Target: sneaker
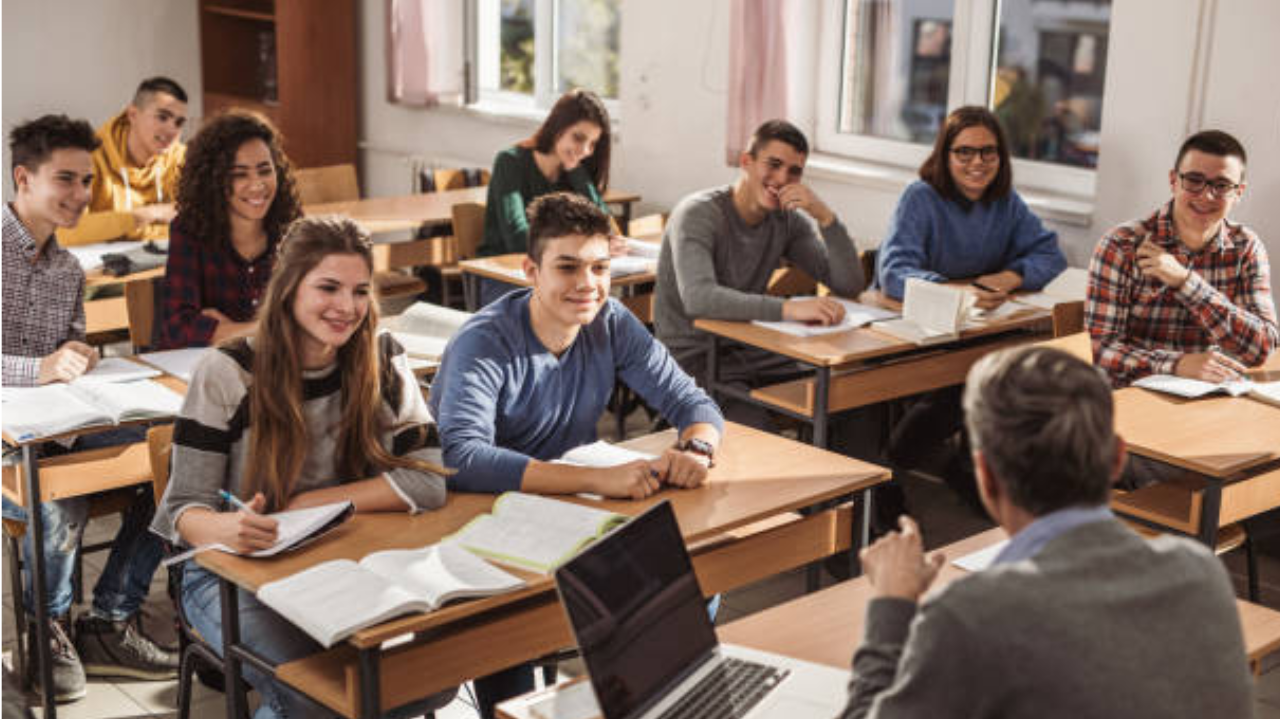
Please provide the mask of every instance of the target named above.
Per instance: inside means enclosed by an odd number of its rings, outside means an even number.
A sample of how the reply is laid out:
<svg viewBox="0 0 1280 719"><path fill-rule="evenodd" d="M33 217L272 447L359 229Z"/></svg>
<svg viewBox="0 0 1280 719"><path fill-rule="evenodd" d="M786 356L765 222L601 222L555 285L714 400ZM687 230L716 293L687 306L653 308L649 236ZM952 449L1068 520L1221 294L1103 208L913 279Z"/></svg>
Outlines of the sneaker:
<svg viewBox="0 0 1280 719"><path fill-rule="evenodd" d="M179 654L161 648L143 634L134 623L126 620L116 621L85 615L76 620L76 646L84 662L85 674L97 677L125 677L148 680L159 680L177 678L179 664Z"/></svg>
<svg viewBox="0 0 1280 719"><path fill-rule="evenodd" d="M78 654L69 637L69 617L54 618L49 622L50 650L54 699L58 703L67 703L76 701L85 697L87 693L85 672ZM27 665L33 687L40 692L41 673L37 669L38 662L35 651L36 629L34 618L28 625L28 636L32 649Z"/></svg>

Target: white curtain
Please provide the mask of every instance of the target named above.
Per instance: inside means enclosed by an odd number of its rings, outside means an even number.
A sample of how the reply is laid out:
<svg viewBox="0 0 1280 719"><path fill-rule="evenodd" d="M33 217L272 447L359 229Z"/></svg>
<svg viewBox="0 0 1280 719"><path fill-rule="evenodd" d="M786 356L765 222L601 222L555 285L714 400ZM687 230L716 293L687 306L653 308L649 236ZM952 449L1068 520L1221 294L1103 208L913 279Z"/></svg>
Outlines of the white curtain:
<svg viewBox="0 0 1280 719"><path fill-rule="evenodd" d="M788 5L792 0L732 0L730 23L730 51L728 111L726 141L726 163L735 167L750 136L757 126L768 119L788 119L788 67L786 42Z"/></svg>
<svg viewBox="0 0 1280 719"><path fill-rule="evenodd" d="M444 103L461 104L464 94L464 32L463 3L456 0L386 0L388 31L387 81L388 99L392 102L409 105L432 106Z"/></svg>

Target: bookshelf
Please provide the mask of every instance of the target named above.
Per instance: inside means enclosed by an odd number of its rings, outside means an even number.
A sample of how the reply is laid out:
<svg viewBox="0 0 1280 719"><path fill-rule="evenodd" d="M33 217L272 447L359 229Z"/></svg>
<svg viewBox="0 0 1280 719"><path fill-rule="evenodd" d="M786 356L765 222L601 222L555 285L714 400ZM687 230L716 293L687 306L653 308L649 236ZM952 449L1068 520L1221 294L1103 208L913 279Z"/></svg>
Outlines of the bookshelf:
<svg viewBox="0 0 1280 719"><path fill-rule="evenodd" d="M200 0L200 48L205 117L212 117L228 108L239 107L259 112L270 118L284 134L286 151L296 168L357 162L357 105L356 4L354 0Z"/></svg>

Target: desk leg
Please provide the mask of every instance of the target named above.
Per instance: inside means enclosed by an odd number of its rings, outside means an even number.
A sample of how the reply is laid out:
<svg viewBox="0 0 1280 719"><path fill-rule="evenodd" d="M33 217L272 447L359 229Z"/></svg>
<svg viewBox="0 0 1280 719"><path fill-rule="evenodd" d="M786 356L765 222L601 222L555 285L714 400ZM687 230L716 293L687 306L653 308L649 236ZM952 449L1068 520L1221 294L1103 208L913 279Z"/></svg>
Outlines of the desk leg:
<svg viewBox="0 0 1280 719"><path fill-rule="evenodd" d="M477 308L479 294L478 281L478 275L467 272L462 272L462 281L464 298L464 306L468 312L475 312Z"/></svg>
<svg viewBox="0 0 1280 719"><path fill-rule="evenodd" d="M632 216L632 203L625 202L621 204L621 214L619 220L620 231L623 236L630 236L629 227Z"/></svg>
<svg viewBox="0 0 1280 719"><path fill-rule="evenodd" d="M1220 522L1221 494L1223 480L1211 477L1207 479L1203 499L1200 530L1197 538L1212 551L1217 546L1217 538Z"/></svg>
<svg viewBox="0 0 1280 719"><path fill-rule="evenodd" d="M875 486L862 490L862 519L859 527L853 529L857 533L854 537L849 555L850 569L850 576L855 577L859 576L861 569L858 556L861 549L870 546L871 540L871 530L874 512L874 504Z"/></svg>
<svg viewBox="0 0 1280 719"><path fill-rule="evenodd" d="M829 393L831 374L831 367L819 367L816 372L815 391L815 404L813 414L813 444L817 447L827 449L829 442Z"/></svg>
<svg viewBox="0 0 1280 719"><path fill-rule="evenodd" d="M240 643L238 592L235 584L225 578L219 578L223 638L224 680L227 719L239 719L247 714L247 706L241 678L242 672L242 662L236 650Z"/></svg>
<svg viewBox="0 0 1280 719"><path fill-rule="evenodd" d="M41 510L41 499L38 470L38 451L36 445L28 444L23 446L23 469L26 480L26 489L28 500L28 529L33 548L32 584L34 588L33 598L36 627L34 638L36 669L39 673L44 717L56 718L56 706L53 689L49 630L48 597L46 582L47 570L44 553L44 523ZM28 632L28 662L33 656L31 649L32 636ZM10 588L15 592L22 592L21 586ZM26 628L19 628L20 633Z"/></svg>
<svg viewBox="0 0 1280 719"><path fill-rule="evenodd" d="M361 649L358 656L360 677L360 718L365 719L375 719L381 715L380 696L379 656L380 648L376 647Z"/></svg>

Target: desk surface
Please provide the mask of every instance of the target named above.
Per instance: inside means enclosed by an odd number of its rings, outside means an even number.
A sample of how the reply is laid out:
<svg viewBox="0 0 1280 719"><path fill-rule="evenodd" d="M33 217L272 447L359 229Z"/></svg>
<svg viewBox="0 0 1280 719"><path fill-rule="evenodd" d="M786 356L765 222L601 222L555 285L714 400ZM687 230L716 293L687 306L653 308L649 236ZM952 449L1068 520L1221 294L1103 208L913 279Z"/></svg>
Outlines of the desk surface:
<svg viewBox="0 0 1280 719"><path fill-rule="evenodd" d="M485 203L488 187L478 187L394 197L369 198L351 201L315 204L304 206L304 212L309 215L320 214L339 214L348 216L364 225L372 231L384 231L413 228L423 225L444 224L451 222L451 207L460 203ZM639 194L609 190L603 195L606 203L633 203L640 199Z"/></svg>
<svg viewBox="0 0 1280 719"><path fill-rule="evenodd" d="M528 287L532 286L523 273L523 261L526 255L521 252L459 261L459 267L465 272L514 285ZM611 287L622 287L656 282L656 262L654 260L652 270L611 278Z"/></svg>
<svg viewBox="0 0 1280 719"><path fill-rule="evenodd" d="M853 654L862 638L866 604L871 600L871 587L866 577L860 577L741 619L717 628L721 640L845 669L850 667ZM1252 662L1280 649L1280 612L1237 599L1237 605L1244 628L1246 653ZM936 588L967 573L949 563L954 559L984 548L1004 538L1003 530L993 529L944 547L948 561L935 583Z"/></svg>
<svg viewBox="0 0 1280 719"><path fill-rule="evenodd" d="M611 500L597 502L567 497L624 514L637 514L665 498L671 501L687 543L692 544L791 510L835 498L887 480L889 472L885 469L744 426L729 423L708 483L696 490L665 490L643 501ZM290 575L321 562L341 558L357 560L374 551L396 548L415 548L428 545L461 528L470 519L491 509L494 495L451 493L444 508L412 516L398 513L360 515L312 545L270 560L249 559L219 552L201 553L196 560L203 566L252 592L265 583ZM351 643L364 647L412 631L428 629L551 590L550 577L523 574L532 584L520 592L447 606L435 612L404 617L356 634ZM624 445L654 454L672 445L675 433L671 430L628 441Z"/></svg>
<svg viewBox="0 0 1280 719"><path fill-rule="evenodd" d="M911 342L865 327L815 337L798 337L747 322L703 319L697 319L694 324L698 329L795 359L810 365L821 367L831 367L918 350L928 351L947 348L948 344L921 348ZM1020 329L1041 327L1052 320L1052 311L1027 306L1013 315L993 321L983 326L965 330L960 335L960 341ZM900 310L901 305L873 290L862 293L859 302Z"/></svg>
<svg viewBox="0 0 1280 719"><path fill-rule="evenodd" d="M1217 478L1227 478L1239 472L1280 458L1280 409L1252 399L1217 396L1191 400L1134 387L1117 390L1114 394L1117 433L1125 439L1130 451Z"/></svg>

